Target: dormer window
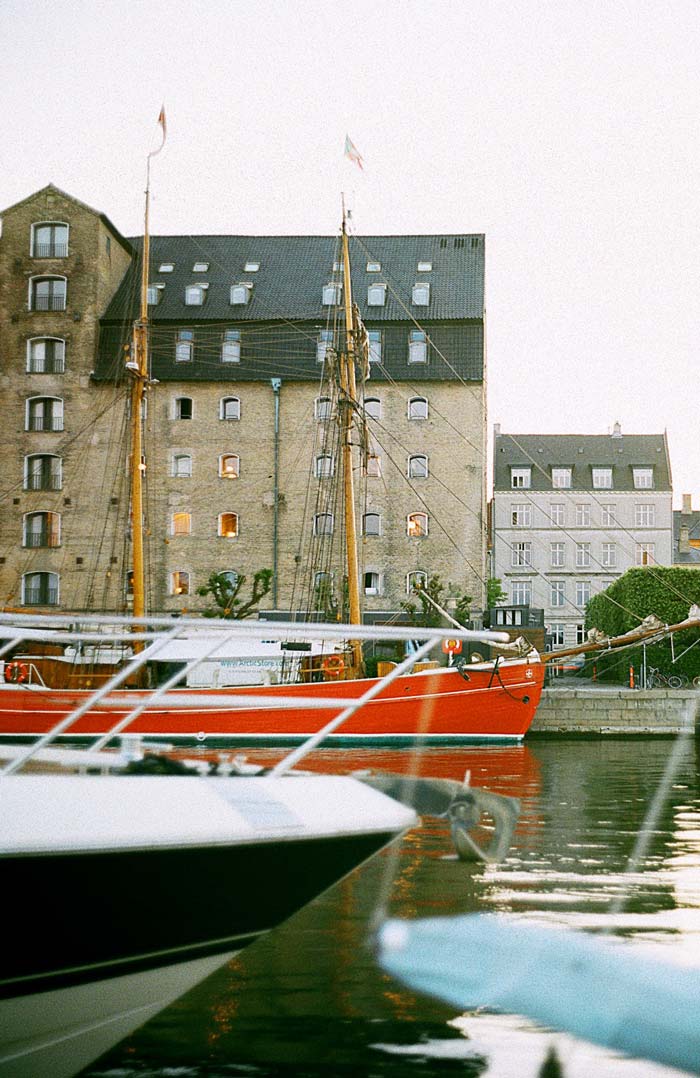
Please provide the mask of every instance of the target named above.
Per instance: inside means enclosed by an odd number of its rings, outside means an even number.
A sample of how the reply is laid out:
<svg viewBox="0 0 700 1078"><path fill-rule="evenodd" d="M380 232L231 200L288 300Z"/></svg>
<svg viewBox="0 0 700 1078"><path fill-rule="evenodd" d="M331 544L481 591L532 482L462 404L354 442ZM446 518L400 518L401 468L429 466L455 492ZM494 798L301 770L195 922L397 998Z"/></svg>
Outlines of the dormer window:
<svg viewBox="0 0 700 1078"><path fill-rule="evenodd" d="M612 488L613 482L613 475L612 468L592 468L592 483L594 489L608 489Z"/></svg>
<svg viewBox="0 0 700 1078"><path fill-rule="evenodd" d="M417 272L428 272L432 271L432 261L419 261L417 265Z"/></svg>
<svg viewBox="0 0 700 1078"><path fill-rule="evenodd" d="M330 282L322 289L322 305L327 306L333 306L339 304L341 299L342 285L337 282Z"/></svg>
<svg viewBox="0 0 700 1078"><path fill-rule="evenodd" d="M552 487L562 489L571 488L572 482L572 469L567 467L552 467Z"/></svg>
<svg viewBox="0 0 700 1078"><path fill-rule="evenodd" d="M206 291L208 288L208 284L189 285L185 290L185 305L203 305L205 301Z"/></svg>
<svg viewBox="0 0 700 1078"><path fill-rule="evenodd" d="M531 484L531 468L529 467L511 467L511 488L530 488Z"/></svg>
<svg viewBox="0 0 700 1078"><path fill-rule="evenodd" d="M159 265L158 273L172 273L174 270L174 264L171 262L164 262Z"/></svg>
<svg viewBox="0 0 700 1078"><path fill-rule="evenodd" d="M381 263L377 261L368 261L366 267L366 271L373 273L381 271Z"/></svg>
<svg viewBox="0 0 700 1078"><path fill-rule="evenodd" d="M339 260L335 260L333 263L333 273L344 273L344 266L343 262Z"/></svg>
<svg viewBox="0 0 700 1078"><path fill-rule="evenodd" d="M147 289L147 304L150 306L154 306L159 303L161 288L154 285L149 285Z"/></svg>
<svg viewBox="0 0 700 1078"><path fill-rule="evenodd" d="M260 262L251 260L246 262L244 266L244 271L251 273L258 272L260 268Z"/></svg>
<svg viewBox="0 0 700 1078"><path fill-rule="evenodd" d="M192 272L195 273L204 273L208 272L209 266L209 262L197 261L193 263Z"/></svg>
<svg viewBox="0 0 700 1078"><path fill-rule="evenodd" d="M414 285L412 291L412 301L413 305L422 306L426 306L429 304L430 296L430 286L428 283L420 282L415 284Z"/></svg>
<svg viewBox="0 0 700 1078"><path fill-rule="evenodd" d="M633 469L633 479L635 489L653 489L653 468L637 467Z"/></svg>
<svg viewBox="0 0 700 1078"><path fill-rule="evenodd" d="M245 283L239 283L231 286L230 293L230 305L246 305L249 301L252 289L252 285Z"/></svg>
<svg viewBox="0 0 700 1078"><path fill-rule="evenodd" d="M369 286L367 290L367 302L368 306L384 306L386 301L386 294L387 288L386 284L377 283Z"/></svg>
<svg viewBox="0 0 700 1078"><path fill-rule="evenodd" d="M68 256L68 247L69 225L62 223L47 222L32 225L31 242L31 257L36 258L62 258Z"/></svg>

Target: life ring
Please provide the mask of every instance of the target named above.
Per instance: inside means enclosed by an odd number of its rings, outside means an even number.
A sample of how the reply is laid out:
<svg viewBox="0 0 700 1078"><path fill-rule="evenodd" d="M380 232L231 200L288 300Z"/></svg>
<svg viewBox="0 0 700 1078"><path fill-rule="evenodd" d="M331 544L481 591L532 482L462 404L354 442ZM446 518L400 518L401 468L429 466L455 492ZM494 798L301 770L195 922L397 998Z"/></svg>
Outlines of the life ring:
<svg viewBox="0 0 700 1078"><path fill-rule="evenodd" d="M6 681L15 684L23 683L28 680L29 674L29 669L26 663L16 661L5 664L4 676Z"/></svg>
<svg viewBox="0 0 700 1078"><path fill-rule="evenodd" d="M345 663L343 657L337 654L331 654L323 658L321 665L325 675L330 679L340 679L345 669Z"/></svg>
<svg viewBox="0 0 700 1078"><path fill-rule="evenodd" d="M461 654L463 645L461 640L453 639L448 639L443 641L442 648L443 653L448 654Z"/></svg>

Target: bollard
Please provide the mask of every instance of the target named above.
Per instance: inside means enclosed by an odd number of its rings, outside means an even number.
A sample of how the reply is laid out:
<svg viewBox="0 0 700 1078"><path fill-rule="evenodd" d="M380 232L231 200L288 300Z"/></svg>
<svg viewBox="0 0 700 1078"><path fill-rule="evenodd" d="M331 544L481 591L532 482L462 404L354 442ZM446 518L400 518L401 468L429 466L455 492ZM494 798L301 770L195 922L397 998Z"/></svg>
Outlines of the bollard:
<svg viewBox="0 0 700 1078"><path fill-rule="evenodd" d="M635 688L634 675L634 666L630 664L629 671L629 688Z"/></svg>

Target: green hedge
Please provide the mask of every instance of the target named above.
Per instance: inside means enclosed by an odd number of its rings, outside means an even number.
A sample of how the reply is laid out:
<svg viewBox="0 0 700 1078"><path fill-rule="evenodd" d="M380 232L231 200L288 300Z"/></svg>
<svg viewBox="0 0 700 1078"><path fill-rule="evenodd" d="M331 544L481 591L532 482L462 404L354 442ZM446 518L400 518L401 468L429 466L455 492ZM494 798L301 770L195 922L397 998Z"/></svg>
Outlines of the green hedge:
<svg viewBox="0 0 700 1078"><path fill-rule="evenodd" d="M666 624L675 624L686 619L692 604L700 604L700 570L672 567L653 567L630 569L605 590L592 598L586 609L586 630L595 627L613 638L640 627L640 620L653 613ZM678 631L673 638L673 651L670 639L646 647L647 665L657 667L665 674L684 673L691 679L700 674L700 629ZM600 680L628 683L630 664L638 673L642 660L642 645L614 654L602 654L596 659L597 673ZM672 663L674 653L678 661Z"/></svg>

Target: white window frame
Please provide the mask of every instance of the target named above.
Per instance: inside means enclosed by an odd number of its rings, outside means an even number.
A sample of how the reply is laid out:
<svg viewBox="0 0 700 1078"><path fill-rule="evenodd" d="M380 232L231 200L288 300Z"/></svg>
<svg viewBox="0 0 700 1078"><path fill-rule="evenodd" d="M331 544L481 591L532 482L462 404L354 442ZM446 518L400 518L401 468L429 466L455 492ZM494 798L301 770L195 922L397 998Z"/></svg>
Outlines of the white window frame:
<svg viewBox="0 0 700 1078"><path fill-rule="evenodd" d="M367 478L381 478L382 472L381 455L374 453L370 453L366 459L364 473Z"/></svg>
<svg viewBox="0 0 700 1078"><path fill-rule="evenodd" d="M53 572L38 571L33 571L22 574L21 598L22 605L41 606L56 606L60 605L60 574ZM30 579L36 577L47 578L47 586L43 589L47 592L55 591L55 601L30 603L27 597L29 591L37 589L32 589L29 583ZM55 581L52 587L51 581Z"/></svg>
<svg viewBox="0 0 700 1078"><path fill-rule="evenodd" d="M655 513L655 503L637 503L635 506L635 527L655 527L656 518Z"/></svg>
<svg viewBox="0 0 700 1078"><path fill-rule="evenodd" d="M373 282L367 286L367 306L386 306L387 285L385 283Z"/></svg>
<svg viewBox="0 0 700 1078"><path fill-rule="evenodd" d="M566 604L566 582L562 580L552 580L550 583L550 608L563 608Z"/></svg>
<svg viewBox="0 0 700 1078"><path fill-rule="evenodd" d="M408 458L407 471L407 478L416 478L427 479L429 476L429 459L427 454L413 454ZM423 462L422 466L417 462Z"/></svg>
<svg viewBox="0 0 700 1078"><path fill-rule="evenodd" d="M194 415L194 399L187 396L177 396L173 402L173 419L178 420L186 421L192 419ZM182 416L182 402L185 401L189 402L190 410L190 417Z"/></svg>
<svg viewBox="0 0 700 1078"><path fill-rule="evenodd" d="M159 265L158 270L159 273L172 273L174 270L174 263L170 262L164 262Z"/></svg>
<svg viewBox="0 0 700 1078"><path fill-rule="evenodd" d="M428 582L428 573L421 570L410 571L406 576L406 594L410 595L413 594L414 588L418 577L422 587L426 587Z"/></svg>
<svg viewBox="0 0 700 1078"><path fill-rule="evenodd" d="M47 373L56 374L65 373L66 345L66 340L60 337L51 335L41 335L27 339L26 364L26 373L40 374ZM54 354L54 369L47 371L45 367L46 359L46 349L44 346L44 355L42 358L44 365L44 370L34 365L36 345L43 344L50 341L57 342L63 347L59 350L58 364ZM54 353L58 350L54 348Z"/></svg>
<svg viewBox="0 0 700 1078"><path fill-rule="evenodd" d="M325 536L334 534L334 513L316 513L313 518L313 532L314 536Z"/></svg>
<svg viewBox="0 0 700 1078"><path fill-rule="evenodd" d="M564 646L565 640L566 623L557 622L549 624L548 633L551 638L552 645L556 648L560 648Z"/></svg>
<svg viewBox="0 0 700 1078"><path fill-rule="evenodd" d="M383 344L382 337L382 332L379 330L368 330L369 360L370 364L382 362L382 348Z"/></svg>
<svg viewBox="0 0 700 1078"><path fill-rule="evenodd" d="M532 541L515 541L511 547L511 567L523 567L532 565Z"/></svg>
<svg viewBox="0 0 700 1078"><path fill-rule="evenodd" d="M42 452L25 455L24 459L23 480L23 490L62 490L62 474L63 458L57 454ZM42 479L43 465L37 469L33 467L33 462L50 461L48 469L50 476L49 485L37 485L32 481L36 478Z"/></svg>
<svg viewBox="0 0 700 1078"><path fill-rule="evenodd" d="M635 565L639 567L655 564L655 543L637 543L635 549ZM645 554L647 555L647 560L643 559Z"/></svg>
<svg viewBox="0 0 700 1078"><path fill-rule="evenodd" d="M511 467L511 489L529 489L531 486L531 467L519 466L521 467Z"/></svg>
<svg viewBox="0 0 700 1078"><path fill-rule="evenodd" d="M170 527L170 535L173 537L191 536L192 532L192 512L184 510L179 510L171 512Z"/></svg>
<svg viewBox="0 0 700 1078"><path fill-rule="evenodd" d="M511 527L532 527L532 507L530 503L511 503Z"/></svg>
<svg viewBox="0 0 700 1078"><path fill-rule="evenodd" d="M591 527L591 508L590 503L577 503L575 517L576 527Z"/></svg>
<svg viewBox="0 0 700 1078"><path fill-rule="evenodd" d="M230 286L229 301L229 306L240 305L247 305L249 302L253 284L240 282Z"/></svg>
<svg viewBox="0 0 700 1078"><path fill-rule="evenodd" d="M406 531L408 537L422 539L428 537L429 533L429 517L427 513L423 512L415 512L407 515Z"/></svg>
<svg viewBox="0 0 700 1078"><path fill-rule="evenodd" d="M572 483L572 469L569 467L552 467L552 489L571 489Z"/></svg>
<svg viewBox="0 0 700 1078"><path fill-rule="evenodd" d="M511 580L511 605L524 606L530 606L532 602L532 582L531 578L520 577L522 578L515 578Z"/></svg>
<svg viewBox="0 0 700 1078"><path fill-rule="evenodd" d="M173 454L171 474L173 478L192 478L192 457L191 453L177 452Z"/></svg>
<svg viewBox="0 0 700 1078"><path fill-rule="evenodd" d="M321 363L325 362L328 349L333 344L333 330L321 329L318 335L316 347L316 359L317 363Z"/></svg>
<svg viewBox="0 0 700 1078"><path fill-rule="evenodd" d="M70 232L70 227L69 223L62 221L46 220L48 221L35 222L31 224L30 245L30 257L35 258L63 258L67 257L69 252ZM62 253L42 253L37 250L38 246L36 236L36 231L42 228L61 228L65 229L65 243L57 245L53 239L50 246L55 250L59 247L63 248Z"/></svg>
<svg viewBox="0 0 700 1078"><path fill-rule="evenodd" d="M60 432L64 431L64 403L63 398L38 394L27 399L25 407L25 431ZM42 427L33 425L37 417L33 414L35 402L42 402ZM51 402L50 426L45 425L48 418L45 406L47 402Z"/></svg>
<svg viewBox="0 0 700 1078"><path fill-rule="evenodd" d="M369 569L365 569L363 576L363 593L367 596L377 596L382 594L383 588L383 574L377 570Z"/></svg>
<svg viewBox="0 0 700 1078"><path fill-rule="evenodd" d="M328 422L332 417L332 401L331 397L323 396L315 398L314 411L316 420L320 422Z"/></svg>
<svg viewBox="0 0 700 1078"><path fill-rule="evenodd" d="M255 273L259 272L261 264L260 260L247 260L244 265L244 272L249 273Z"/></svg>
<svg viewBox="0 0 700 1078"><path fill-rule="evenodd" d="M377 420L381 419L382 415L382 408L381 399L377 397L365 397L363 404L366 417Z"/></svg>
<svg viewBox="0 0 700 1078"><path fill-rule="evenodd" d="M603 542L601 548L601 565L605 568L616 568L617 564L617 545L613 542Z"/></svg>
<svg viewBox="0 0 700 1078"><path fill-rule="evenodd" d="M591 584L590 580L576 580L576 606L580 608L584 608L591 598Z"/></svg>
<svg viewBox="0 0 700 1078"><path fill-rule="evenodd" d="M373 261L369 260L366 265L366 272L370 273L381 272L381 263L377 261Z"/></svg>
<svg viewBox="0 0 700 1078"><path fill-rule="evenodd" d="M241 358L241 331L236 329L225 329L222 342L220 359L224 363L239 363Z"/></svg>
<svg viewBox="0 0 700 1078"><path fill-rule="evenodd" d="M616 526L616 519L617 507L616 503L601 503L601 525L606 527Z"/></svg>
<svg viewBox="0 0 700 1078"><path fill-rule="evenodd" d="M633 469L633 480L635 489L654 489L654 484L653 467L637 467Z"/></svg>
<svg viewBox="0 0 700 1078"><path fill-rule="evenodd" d="M362 523L363 535L370 537L377 537L381 536L381 514L376 511L369 511L363 514ZM369 530L367 525L371 517L372 521L376 520L376 530Z"/></svg>
<svg viewBox="0 0 700 1078"><path fill-rule="evenodd" d="M335 471L335 463L333 454L329 453L321 453L315 457L315 477L318 479L324 479L333 478Z"/></svg>
<svg viewBox="0 0 700 1078"><path fill-rule="evenodd" d="M408 364L427 364L428 360L428 348L427 335L424 331L416 330L411 330L409 335Z"/></svg>
<svg viewBox="0 0 700 1078"><path fill-rule="evenodd" d="M418 261L417 266L417 273L426 272L431 272L433 267L432 265L432 261L426 261Z"/></svg>
<svg viewBox="0 0 700 1078"><path fill-rule="evenodd" d="M428 419L429 412L428 399L424 397L417 396L409 399L407 407L407 417L409 421L422 421Z"/></svg>
<svg viewBox="0 0 700 1078"><path fill-rule="evenodd" d="M322 306L335 306L340 304L342 295L342 282L329 282L322 288Z"/></svg>
<svg viewBox="0 0 700 1078"><path fill-rule="evenodd" d="M412 304L415 306L420 306L425 307L429 306L430 300L430 284L427 282L416 282L412 288Z"/></svg>
<svg viewBox="0 0 700 1078"><path fill-rule="evenodd" d="M175 361L179 363L186 362L192 362L193 358L194 340L194 331L190 329L178 329L175 347Z"/></svg>
<svg viewBox="0 0 700 1078"><path fill-rule="evenodd" d="M241 400L236 396L227 396L220 399L219 408L219 417L221 421L232 422L241 420ZM229 410L229 406L234 406L233 411L237 414L226 414Z"/></svg>
<svg viewBox="0 0 700 1078"><path fill-rule="evenodd" d="M566 507L565 503L550 503L549 510L549 516L551 523L557 526L564 526L566 521Z"/></svg>
<svg viewBox="0 0 700 1078"><path fill-rule="evenodd" d="M218 468L218 474L221 479L234 480L240 478L240 458L239 454L231 453L227 453L219 455ZM232 467L227 467L226 462L235 462Z"/></svg>
<svg viewBox="0 0 700 1078"><path fill-rule="evenodd" d="M194 273L207 273L209 269L209 262L199 261L193 262L192 271Z"/></svg>
<svg viewBox="0 0 700 1078"><path fill-rule="evenodd" d="M575 564L576 568L591 568L591 546L590 542L578 542L574 545L576 550L575 557Z"/></svg>
<svg viewBox="0 0 700 1078"><path fill-rule="evenodd" d="M188 306L202 306L205 302L208 284L193 284L185 287L185 298L184 303Z"/></svg>
<svg viewBox="0 0 700 1078"><path fill-rule="evenodd" d="M561 541L550 542L550 565L554 568L565 568L565 543Z"/></svg>
<svg viewBox="0 0 700 1078"><path fill-rule="evenodd" d="M68 279L65 275L43 273L32 276L29 280L28 309L32 311L44 311L48 312L63 311L67 310L67 291ZM49 306L38 306L36 303L35 286L44 281L58 281L63 282L63 294L58 296L53 296L53 294L49 297L52 301ZM62 303L52 302L60 299Z"/></svg>
<svg viewBox="0 0 700 1078"><path fill-rule="evenodd" d="M23 539L23 547L31 549L55 549L61 546L61 533L62 525L61 514L51 510L33 510L23 515L22 531ZM43 534L46 538L46 542L40 543L34 543L29 540L30 536L39 536Z"/></svg>
<svg viewBox="0 0 700 1078"><path fill-rule="evenodd" d="M612 467L597 468L595 466L592 470L592 484L594 489L612 489L613 483L613 471Z"/></svg>

